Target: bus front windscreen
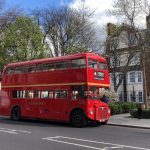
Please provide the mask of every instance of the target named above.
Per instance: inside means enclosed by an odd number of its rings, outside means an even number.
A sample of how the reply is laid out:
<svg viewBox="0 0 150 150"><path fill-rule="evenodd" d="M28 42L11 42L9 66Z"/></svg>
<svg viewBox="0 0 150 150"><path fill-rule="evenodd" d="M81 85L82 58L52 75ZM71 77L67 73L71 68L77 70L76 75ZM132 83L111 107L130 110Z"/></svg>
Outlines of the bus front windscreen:
<svg viewBox="0 0 150 150"><path fill-rule="evenodd" d="M99 100L99 88L95 86L91 86L90 88L89 86L89 93L88 91L89 99L92 100Z"/></svg>

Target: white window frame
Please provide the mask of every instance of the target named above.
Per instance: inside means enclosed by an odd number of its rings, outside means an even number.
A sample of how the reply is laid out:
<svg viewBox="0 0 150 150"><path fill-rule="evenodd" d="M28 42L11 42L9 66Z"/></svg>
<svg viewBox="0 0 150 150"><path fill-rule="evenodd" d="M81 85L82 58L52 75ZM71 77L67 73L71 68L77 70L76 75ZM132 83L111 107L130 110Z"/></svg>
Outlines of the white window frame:
<svg viewBox="0 0 150 150"><path fill-rule="evenodd" d="M133 95L133 91L129 91L129 100L132 102L136 102L137 98L136 97L136 92L134 90L134 97ZM134 100L131 98L136 98Z"/></svg>
<svg viewBox="0 0 150 150"><path fill-rule="evenodd" d="M137 74L137 81L138 83L142 83L143 79L143 76L141 71L138 71Z"/></svg>
<svg viewBox="0 0 150 150"><path fill-rule="evenodd" d="M143 91L137 91L137 98L139 103L142 103L143 101ZM141 95L140 96L140 94L141 94Z"/></svg>
<svg viewBox="0 0 150 150"><path fill-rule="evenodd" d="M129 72L129 83L136 83L136 73L134 72Z"/></svg>

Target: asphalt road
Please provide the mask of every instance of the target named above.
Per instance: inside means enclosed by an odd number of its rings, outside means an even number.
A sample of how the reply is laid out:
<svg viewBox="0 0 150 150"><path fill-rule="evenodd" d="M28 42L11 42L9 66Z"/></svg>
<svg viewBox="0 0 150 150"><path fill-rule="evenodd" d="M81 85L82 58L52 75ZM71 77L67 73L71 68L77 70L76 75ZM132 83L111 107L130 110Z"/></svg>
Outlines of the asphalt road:
<svg viewBox="0 0 150 150"><path fill-rule="evenodd" d="M90 126L83 128L75 128L68 124L61 123L57 123L45 121L29 120L17 121L13 121L7 118L0 117L0 150L86 150L142 150L150 150L150 130L142 129L109 126L110 125L100 126L98 127Z"/></svg>

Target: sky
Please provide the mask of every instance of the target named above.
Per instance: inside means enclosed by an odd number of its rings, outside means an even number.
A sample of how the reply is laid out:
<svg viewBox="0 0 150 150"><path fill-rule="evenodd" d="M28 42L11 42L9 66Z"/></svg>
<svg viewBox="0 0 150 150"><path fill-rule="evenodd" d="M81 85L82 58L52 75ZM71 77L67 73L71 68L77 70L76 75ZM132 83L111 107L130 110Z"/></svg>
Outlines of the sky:
<svg viewBox="0 0 150 150"><path fill-rule="evenodd" d="M20 6L20 7L25 9L27 11L31 9L41 8L49 6L57 7L62 5L66 5L70 3L72 0L5 0L7 4L8 8L9 6L13 6L15 5Z"/></svg>
<svg viewBox="0 0 150 150"><path fill-rule="evenodd" d="M35 9L43 8L48 7L57 7L67 5L71 7L77 8L80 5L79 0L5 0L6 2L7 7L18 6L28 12L29 11ZM92 8L90 9L96 10L95 13L95 19L97 23L102 25L107 23L108 22L113 22L114 20L115 19L111 17L106 15L105 11L110 8L112 7L112 1L114 0L84 0L85 3L87 7Z"/></svg>
<svg viewBox="0 0 150 150"><path fill-rule="evenodd" d="M63 6L67 5L74 8L78 8L81 5L80 0L4 0L6 1L6 5L8 8L14 6L18 6L23 9L27 12L31 11L30 10L43 8L50 7L56 7ZM95 17L94 15L93 20L96 26L99 26L99 28L106 26L106 24L110 22L113 23L121 23L112 16L109 15L105 12L109 9L112 9L113 7L112 5L114 0L82 0L84 1L86 6L92 10L95 10ZM145 16L144 19L139 18L142 22L142 24L145 24Z"/></svg>

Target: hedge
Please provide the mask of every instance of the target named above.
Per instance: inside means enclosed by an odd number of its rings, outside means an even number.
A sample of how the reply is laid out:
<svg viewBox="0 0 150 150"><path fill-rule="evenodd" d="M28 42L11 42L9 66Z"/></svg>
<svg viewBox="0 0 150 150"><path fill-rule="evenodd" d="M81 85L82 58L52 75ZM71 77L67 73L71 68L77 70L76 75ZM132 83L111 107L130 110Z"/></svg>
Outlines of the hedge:
<svg viewBox="0 0 150 150"><path fill-rule="evenodd" d="M110 103L109 106L111 110L111 115L117 114L128 113L131 111L129 110L136 109L137 108L137 104L132 102L117 102L115 103Z"/></svg>
<svg viewBox="0 0 150 150"><path fill-rule="evenodd" d="M139 118L150 119L150 109L147 110L147 109L142 110L141 116L138 115L138 109L134 109L130 111L130 115L135 118Z"/></svg>

